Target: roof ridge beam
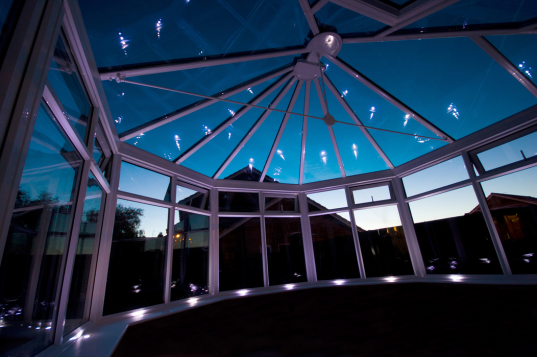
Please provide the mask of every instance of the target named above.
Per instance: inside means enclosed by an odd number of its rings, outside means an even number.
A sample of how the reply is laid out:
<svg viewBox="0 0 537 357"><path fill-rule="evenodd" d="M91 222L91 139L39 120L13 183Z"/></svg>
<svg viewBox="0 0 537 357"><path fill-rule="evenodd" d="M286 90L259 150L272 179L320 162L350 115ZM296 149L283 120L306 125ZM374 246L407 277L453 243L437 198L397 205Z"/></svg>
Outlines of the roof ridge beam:
<svg viewBox="0 0 537 357"><path fill-rule="evenodd" d="M406 114L410 115L410 117L417 121L435 134L449 143L454 142L454 139L446 133L400 101L391 94L372 81L343 61L339 58L326 55L327 58L350 75L375 92L402 111Z"/></svg>
<svg viewBox="0 0 537 357"><path fill-rule="evenodd" d="M286 113L283 119L277 134L270 152L263 169L259 182L263 182L264 179L269 168L282 136L285 129L288 121L291 114L290 113ZM292 96L287 108L288 111L292 111L302 87L303 81L299 80L295 88Z"/></svg>
<svg viewBox="0 0 537 357"><path fill-rule="evenodd" d="M272 50L262 51L255 53L235 53L213 56L208 56L198 59L189 59L174 61L164 61L156 63L147 63L125 66L119 66L99 69L101 80L113 80L117 78L123 78L169 72L228 64L266 59L294 55L299 55L310 52L306 47L301 46L293 48L280 50Z"/></svg>
<svg viewBox="0 0 537 357"><path fill-rule="evenodd" d="M236 114L230 117L215 128L210 134L205 136L179 156L173 161L177 164L180 164L211 140L233 123L254 107L248 106L244 106L238 110ZM256 105L268 96L275 90L287 81L288 81L293 74L289 73L266 89L252 100L248 103L251 104Z"/></svg>
<svg viewBox="0 0 537 357"><path fill-rule="evenodd" d="M252 126L249 130L247 134L243 137L239 143L213 176L213 179L218 179L219 175L220 176L235 157L257 130L263 123L268 116L272 111L266 109L264 112ZM276 107L281 100L289 90L296 80L296 77L293 76L289 81L282 89L278 94L274 100L268 107Z"/></svg>
<svg viewBox="0 0 537 357"><path fill-rule="evenodd" d="M314 36L320 33L316 18L315 17L311 7L310 6L308 0L298 0L303 11L310 28Z"/></svg>
<svg viewBox="0 0 537 357"><path fill-rule="evenodd" d="M422 6L417 8L398 19L397 23L389 28L373 36L377 38L382 38L396 31L425 17L457 2L461 0L433 0L426 3Z"/></svg>
<svg viewBox="0 0 537 357"><path fill-rule="evenodd" d="M368 1L348 0L329 0L334 4L378 21L390 26L397 24L399 16L399 10L396 9L386 4L378 3L373 4Z"/></svg>
<svg viewBox="0 0 537 357"><path fill-rule="evenodd" d="M185 116L207 107L208 106L218 102L218 99L225 99L257 85L261 84L276 77L280 76L292 71L295 65L292 64L273 70L262 75L239 84L220 92L222 94L214 95L215 99L203 99L175 111L164 115L155 119L119 134L120 141L126 141L143 133L149 131L166 124Z"/></svg>

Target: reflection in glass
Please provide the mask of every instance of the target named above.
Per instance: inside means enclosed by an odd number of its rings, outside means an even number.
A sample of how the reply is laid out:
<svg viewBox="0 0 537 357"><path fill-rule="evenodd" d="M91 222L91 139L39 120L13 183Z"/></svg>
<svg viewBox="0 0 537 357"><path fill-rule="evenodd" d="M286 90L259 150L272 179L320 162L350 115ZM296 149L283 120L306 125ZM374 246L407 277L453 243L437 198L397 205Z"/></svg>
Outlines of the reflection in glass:
<svg viewBox="0 0 537 357"><path fill-rule="evenodd" d="M181 183L181 184L176 186L176 203L194 207L203 209L208 210L210 209L209 191L206 189L199 188L186 184Z"/></svg>
<svg viewBox="0 0 537 357"><path fill-rule="evenodd" d="M170 197L171 181L170 177L152 171L126 162L122 162L120 174L119 190L166 201L170 201Z"/></svg>
<svg viewBox="0 0 537 357"><path fill-rule="evenodd" d="M310 194L307 194L308 206L309 212L325 210L339 208L347 206L346 194L344 189L339 189L337 190L327 191Z"/></svg>
<svg viewBox="0 0 537 357"><path fill-rule="evenodd" d="M533 34L525 34L523 35L497 36L487 36L486 38L509 59L511 63L517 67L519 71L532 81L537 84L537 54L534 49L537 38L537 35Z"/></svg>
<svg viewBox="0 0 537 357"><path fill-rule="evenodd" d="M502 272L491 238L472 187L468 186L462 188L408 203L413 217L415 230L423 259L428 274L452 274L456 273L469 274L501 274Z"/></svg>
<svg viewBox="0 0 537 357"><path fill-rule="evenodd" d="M352 229L349 215L346 211L345 213L316 216L310 217L311 228L317 277L318 280L326 280L348 278L360 278Z"/></svg>
<svg viewBox="0 0 537 357"><path fill-rule="evenodd" d="M88 181L86 195L78 237L76 252L71 281L69 297L66 315L66 319L63 333L66 335L81 325L89 319L94 274L97 260L98 243L96 235L100 228L102 213L102 206L104 195L102 189L94 176L90 172Z"/></svg>
<svg viewBox="0 0 537 357"><path fill-rule="evenodd" d="M267 253L269 277L269 285L277 285L289 283L305 282L307 279L302 236L300 218L265 218L266 236Z"/></svg>
<svg viewBox="0 0 537 357"><path fill-rule="evenodd" d="M273 212L299 212L298 201L296 198L290 197L265 197L265 210Z"/></svg>
<svg viewBox="0 0 537 357"><path fill-rule="evenodd" d="M105 298L103 315L111 314L163 303L164 293L165 265L165 250L168 222L168 209L130 201L118 199L116 208Z"/></svg>
<svg viewBox="0 0 537 357"><path fill-rule="evenodd" d="M518 162L537 155L537 132L527 135L496 147L477 154L478 157L483 167L486 171L507 165L511 163Z"/></svg>
<svg viewBox="0 0 537 357"><path fill-rule="evenodd" d="M380 207L358 210L354 211L355 220L357 227L363 262L364 263L366 278L376 277L404 275L413 275L414 273L403 228L400 221L398 210L396 205Z"/></svg>
<svg viewBox="0 0 537 357"><path fill-rule="evenodd" d="M264 286L263 277L263 268L261 248L261 227L259 218L237 218L219 217L219 291L224 291L248 288L260 287Z"/></svg>
<svg viewBox="0 0 537 357"><path fill-rule="evenodd" d="M375 187L361 189L357 188L352 191L353 194L354 204L358 204L371 202L375 202L385 200L390 200L391 198L390 190L388 185L383 186Z"/></svg>
<svg viewBox="0 0 537 357"><path fill-rule="evenodd" d="M407 197L410 197L418 194L465 180L469 178L464 162L461 156L458 156L454 158L407 176L402 178Z"/></svg>
<svg viewBox="0 0 537 357"><path fill-rule="evenodd" d="M64 113L69 120L73 127L78 133L83 141L85 140L86 130L91 108L90 103L87 96L78 74L78 70L76 64L71 60L70 51L66 46L60 36L55 48L48 76L48 80L62 107Z"/></svg>
<svg viewBox="0 0 537 357"><path fill-rule="evenodd" d="M238 192L225 192L219 191L219 212L259 212L259 194L256 192L252 193Z"/></svg>
<svg viewBox="0 0 537 357"><path fill-rule="evenodd" d="M208 277L209 223L209 216L207 216L176 210L175 215L174 234L172 243L173 245L173 251L171 291L171 301L193 296L208 294Z"/></svg>
<svg viewBox="0 0 537 357"><path fill-rule="evenodd" d="M74 211L73 206L82 160L44 104L39 109L28 152L5 245L0 272L0 323L2 327L0 335L0 354L13 355L34 355L52 343L53 332L56 327L55 317L58 306L58 286L63 273L62 264L64 260Z"/></svg>
<svg viewBox="0 0 537 357"><path fill-rule="evenodd" d="M513 274L537 274L537 167L528 169L483 182L482 187L499 236Z"/></svg>

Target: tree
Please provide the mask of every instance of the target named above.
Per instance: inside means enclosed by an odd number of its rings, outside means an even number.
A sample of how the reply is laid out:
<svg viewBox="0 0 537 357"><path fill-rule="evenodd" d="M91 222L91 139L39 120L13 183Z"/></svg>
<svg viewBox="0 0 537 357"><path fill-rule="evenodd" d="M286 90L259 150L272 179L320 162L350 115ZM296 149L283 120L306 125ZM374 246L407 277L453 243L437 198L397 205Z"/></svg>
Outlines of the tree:
<svg viewBox="0 0 537 357"><path fill-rule="evenodd" d="M118 204L116 208L114 229L113 230L113 236L114 240L128 239L131 238L143 237L145 233L143 230L139 230L141 223L141 218L143 215L144 210L140 208L128 207L121 204Z"/></svg>
<svg viewBox="0 0 537 357"><path fill-rule="evenodd" d="M19 188L17 194L15 206L15 208L21 208L30 205L31 201L31 197L28 191L27 191L23 189Z"/></svg>

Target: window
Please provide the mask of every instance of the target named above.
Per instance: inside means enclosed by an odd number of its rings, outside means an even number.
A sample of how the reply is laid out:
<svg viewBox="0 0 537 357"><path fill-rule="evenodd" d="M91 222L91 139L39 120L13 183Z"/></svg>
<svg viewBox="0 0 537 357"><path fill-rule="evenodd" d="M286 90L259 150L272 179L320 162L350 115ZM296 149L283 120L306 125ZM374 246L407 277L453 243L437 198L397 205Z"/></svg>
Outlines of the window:
<svg viewBox="0 0 537 357"><path fill-rule="evenodd" d="M163 303L164 299L165 255L166 238L168 225L168 209L121 199L118 199L116 210L106 289L103 315L111 314Z"/></svg>
<svg viewBox="0 0 537 357"><path fill-rule="evenodd" d="M62 111L67 117L70 123L79 135L82 142L85 142L87 128L91 111L91 106L78 74L78 69L71 56L70 51L60 35L53 56L48 76L48 81L50 85L49 90L54 93L58 100L57 104L61 106Z"/></svg>
<svg viewBox="0 0 537 357"><path fill-rule="evenodd" d="M301 226L300 218L265 218L267 253L269 277L269 285L277 285L291 283L303 282L307 281Z"/></svg>
<svg viewBox="0 0 537 357"><path fill-rule="evenodd" d="M175 215L174 234L172 242L173 246L173 251L171 291L171 300L173 301L192 296L202 295L208 293L209 233L209 216L207 216L176 210Z"/></svg>
<svg viewBox="0 0 537 357"><path fill-rule="evenodd" d="M347 207L347 202L345 193L345 189L334 190L310 194L307 194L308 202L308 206L309 212L326 210Z"/></svg>
<svg viewBox="0 0 537 357"><path fill-rule="evenodd" d="M375 277L405 275L412 275L414 274L403 228L400 219L398 210L396 204L391 206L368 208L354 211L355 220L357 227L365 273L368 278Z"/></svg>
<svg viewBox="0 0 537 357"><path fill-rule="evenodd" d="M310 217L310 221L317 276L317 280L324 280L348 278L360 278L356 253L349 213L344 211L343 213L331 214Z"/></svg>
<svg viewBox="0 0 537 357"><path fill-rule="evenodd" d="M189 184L180 182L176 187L176 203L185 205L197 208L208 210L210 209L209 201L209 190L200 188Z"/></svg>
<svg viewBox="0 0 537 357"><path fill-rule="evenodd" d="M458 182L463 181L469 178L468 173L464 164L462 157L458 156L454 158L405 177L402 178L407 197L409 197Z"/></svg>
<svg viewBox="0 0 537 357"><path fill-rule="evenodd" d="M486 181L481 183L492 217L513 274L533 274L537 273L537 170L537 166L528 169Z"/></svg>
<svg viewBox="0 0 537 357"><path fill-rule="evenodd" d="M66 335L89 320L89 315L91 304L92 291L99 243L99 233L102 218L104 199L105 196L102 189L94 176L90 172L86 193L78 237L72 276L64 330L64 335Z"/></svg>
<svg viewBox="0 0 537 357"><path fill-rule="evenodd" d="M383 185L381 186L365 188L354 188L352 192L353 196L354 204L360 204L365 203L382 201L391 199L390 189L388 185Z"/></svg>
<svg viewBox="0 0 537 357"><path fill-rule="evenodd" d="M409 203L421 252L426 268L427 274L451 274L455 273L472 274L501 274L502 272L491 238L472 187L467 186L462 188L419 200Z"/></svg>
<svg viewBox="0 0 537 357"><path fill-rule="evenodd" d="M533 133L519 138L485 151L478 153L477 156L483 168L487 171L529 158L537 155L537 132Z"/></svg>
<svg viewBox="0 0 537 357"><path fill-rule="evenodd" d="M0 291L0 301L4 304L1 308L3 325L0 337L0 355L16 349L17 353L35 354L52 343L53 333L56 326L54 313L59 303L58 291L63 272L62 265L66 258L66 254L74 212L73 203L76 198L76 188L80 178L82 159L64 133L46 105L42 103L39 110L18 191L0 269L0 280L2 284ZM30 343L23 346L22 341Z"/></svg>
<svg viewBox="0 0 537 357"><path fill-rule="evenodd" d="M259 212L259 194L256 192L252 193L238 192L219 192L219 212Z"/></svg>
<svg viewBox="0 0 537 357"><path fill-rule="evenodd" d="M126 162L122 162L120 175L119 190L153 198L159 200L170 201L170 190L171 178Z"/></svg>
<svg viewBox="0 0 537 357"><path fill-rule="evenodd" d="M220 217L219 220L219 291L224 291L248 288L260 287L264 286L263 277L263 268L261 242L261 227L259 218L236 218Z"/></svg>
<svg viewBox="0 0 537 357"><path fill-rule="evenodd" d="M296 197L265 197L265 211L274 212L299 212L298 201Z"/></svg>

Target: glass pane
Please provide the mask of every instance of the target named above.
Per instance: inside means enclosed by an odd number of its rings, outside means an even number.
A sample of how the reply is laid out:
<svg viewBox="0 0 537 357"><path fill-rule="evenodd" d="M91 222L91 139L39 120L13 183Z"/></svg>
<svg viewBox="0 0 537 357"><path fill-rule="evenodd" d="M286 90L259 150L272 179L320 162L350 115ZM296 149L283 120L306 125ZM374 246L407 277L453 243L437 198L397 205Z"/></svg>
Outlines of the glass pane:
<svg viewBox="0 0 537 357"><path fill-rule="evenodd" d="M388 185L383 186L375 187L360 189L358 188L353 190L353 195L354 203L357 204L387 200L391 200L391 195L390 190Z"/></svg>
<svg viewBox="0 0 537 357"><path fill-rule="evenodd" d="M347 279L360 278L352 229L349 214L347 212L343 213L310 217L310 221L317 276L317 280L327 280L349 278Z"/></svg>
<svg viewBox="0 0 537 357"><path fill-rule="evenodd" d="M48 81L59 100L63 108L63 110L73 127L78 133L83 141L85 140L86 127L89 125L88 120L90 113L91 106L78 74L78 70L75 63L71 61L69 52L61 37L59 37L54 52L48 76Z"/></svg>
<svg viewBox="0 0 537 357"><path fill-rule="evenodd" d="M102 213L101 207L105 196L99 184L93 175L90 172L89 176L86 194L77 243L76 253L71 281L69 297L66 315L66 319L63 333L66 335L89 320L89 312L90 312L94 274L97 260L98 242L96 235L100 228Z"/></svg>
<svg viewBox="0 0 537 357"><path fill-rule="evenodd" d="M226 192L219 192L219 212L259 212L259 193Z"/></svg>
<svg viewBox="0 0 537 357"><path fill-rule="evenodd" d="M261 0L220 2L215 0L207 0L203 2L179 0L149 3L141 8L126 0L122 0L100 6L83 1L80 5L91 43L98 67L180 59L201 59L216 55L240 52L248 53L255 51L292 46L302 46L310 29L298 1L274 0L269 2Z"/></svg>
<svg viewBox="0 0 537 357"><path fill-rule="evenodd" d="M12 6L16 2L13 0L5 0L0 3L0 63L2 63L4 58L5 52L11 38L13 28L17 22L19 13L19 6Z"/></svg>
<svg viewBox="0 0 537 357"><path fill-rule="evenodd" d="M428 120L457 140L536 104L537 99L484 51L470 39L462 38L452 38L385 42L344 45L338 56ZM404 124L406 112L395 118ZM432 136L420 133L417 135ZM374 116L379 112L375 111Z"/></svg>
<svg viewBox="0 0 537 357"><path fill-rule="evenodd" d="M296 198L288 197L289 198L275 197L265 197L265 211L278 212L299 212L298 202Z"/></svg>
<svg viewBox="0 0 537 357"><path fill-rule="evenodd" d="M170 201L170 189L171 181L170 177L140 167L126 162L122 162L120 175L119 190L131 193L149 197L160 200Z"/></svg>
<svg viewBox="0 0 537 357"><path fill-rule="evenodd" d="M336 190L315 193L311 194L307 194L308 204L309 212L346 207L347 207L347 202L346 198L345 189L340 189Z"/></svg>
<svg viewBox="0 0 537 357"><path fill-rule="evenodd" d="M173 301L193 296L208 294L209 242L210 237L209 226L209 221L210 217L202 215L176 210L174 227L172 269L171 278L171 300Z"/></svg>
<svg viewBox="0 0 537 357"><path fill-rule="evenodd" d="M512 62L522 73L536 84L537 84L537 54L534 50L535 45L537 42L537 35L531 35L528 34L524 35L498 36L489 36L486 38Z"/></svg>
<svg viewBox="0 0 537 357"><path fill-rule="evenodd" d="M386 25L382 23L352 11L329 2L322 7L315 15L316 19L325 27L333 31L334 26L337 33L342 34L356 33L367 34L372 34L382 28L386 27Z"/></svg>
<svg viewBox="0 0 537 357"><path fill-rule="evenodd" d="M414 273L403 228L401 224L398 210L396 205L391 206L379 207L354 211L355 220L357 227L363 261L365 268L366 277L370 278L373 277L407 275L413 275Z"/></svg>
<svg viewBox="0 0 537 357"><path fill-rule="evenodd" d="M537 5L534 1L522 0L511 0L506 2L502 0L461 0L452 5L445 8L407 26L406 28L422 28L446 26L453 27L460 27L464 29L468 26L498 23L520 22L537 17Z"/></svg>
<svg viewBox="0 0 537 357"><path fill-rule="evenodd" d="M307 281L303 243L302 238L300 218L265 218L267 254L269 277L269 286L278 285L282 284L303 282Z"/></svg>
<svg viewBox="0 0 537 357"><path fill-rule="evenodd" d="M74 211L73 207L82 160L52 115L43 103L39 109L18 191L15 205L4 249L0 270L0 309L1 315L0 354L28 356L36 354L52 343L53 333L56 326L54 314L58 306L58 290L63 274L62 264L64 260Z"/></svg>
<svg viewBox="0 0 537 357"><path fill-rule="evenodd" d="M454 158L405 177L402 179L405 189L407 197L409 197L438 188L469 179L468 173L461 155Z"/></svg>
<svg viewBox="0 0 537 357"><path fill-rule="evenodd" d="M528 169L483 182L482 187L492 216L513 274L537 274L537 268L537 167Z"/></svg>
<svg viewBox="0 0 537 357"><path fill-rule="evenodd" d="M210 208L209 204L210 202L210 191L205 189L200 189L193 187L195 186L188 185L188 187L177 185L176 188L176 203L190 206L207 210L211 209Z"/></svg>
<svg viewBox="0 0 537 357"><path fill-rule="evenodd" d="M263 277L263 269L261 243L261 227L259 218L235 218L219 217L219 291L235 290L237 289L261 287L264 286Z"/></svg>
<svg viewBox="0 0 537 357"><path fill-rule="evenodd" d="M160 207L119 199L118 200L115 215L109 266L103 313L103 315L107 315L163 303L164 293L166 238L168 226L168 209Z"/></svg>
<svg viewBox="0 0 537 357"><path fill-rule="evenodd" d="M488 150L477 154L479 160L486 171L500 167L519 161L525 160L525 158L529 158L537 155L537 132L535 132Z"/></svg>
<svg viewBox="0 0 537 357"><path fill-rule="evenodd" d="M408 203L414 220L414 225L424 263L428 274L452 274L456 273L469 274L501 274L502 272L491 238L476 198L472 185L463 188Z"/></svg>

